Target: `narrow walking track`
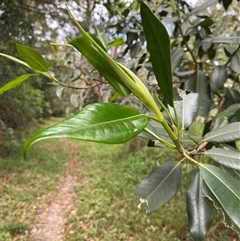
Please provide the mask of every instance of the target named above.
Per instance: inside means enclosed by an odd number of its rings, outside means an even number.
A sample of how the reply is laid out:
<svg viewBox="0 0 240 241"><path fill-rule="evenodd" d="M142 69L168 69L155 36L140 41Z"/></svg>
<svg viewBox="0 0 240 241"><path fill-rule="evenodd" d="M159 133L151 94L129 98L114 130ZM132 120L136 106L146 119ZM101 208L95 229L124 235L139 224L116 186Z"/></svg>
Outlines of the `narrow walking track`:
<svg viewBox="0 0 240 241"><path fill-rule="evenodd" d="M77 161L76 145L67 140L62 140L65 147L67 147L70 152L70 159L68 164L67 164L65 177L64 175L60 181L60 187L56 195L49 204L43 204L43 209L37 218L37 223L33 225L31 231L32 241L62 241L64 237L65 227L66 221L66 214L71 210L72 206L72 198L75 192L75 190L78 184L76 174L76 169L79 164Z"/></svg>

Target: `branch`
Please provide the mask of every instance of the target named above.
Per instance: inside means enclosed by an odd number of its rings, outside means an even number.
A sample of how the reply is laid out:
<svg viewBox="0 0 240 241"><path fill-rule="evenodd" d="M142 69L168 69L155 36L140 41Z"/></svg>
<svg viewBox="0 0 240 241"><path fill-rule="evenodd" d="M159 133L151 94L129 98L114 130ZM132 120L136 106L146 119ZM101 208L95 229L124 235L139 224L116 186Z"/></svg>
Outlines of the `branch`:
<svg viewBox="0 0 240 241"><path fill-rule="evenodd" d="M198 63L195 57L196 56L194 56L192 51L187 43L186 39L182 31L180 20L177 21L179 30L184 43L186 47L188 52L189 52L191 56L193 61L195 64L198 70Z"/></svg>
<svg viewBox="0 0 240 241"><path fill-rule="evenodd" d="M238 53L240 49L240 44L238 47L232 54L229 58L225 65L226 66L229 64L234 55Z"/></svg>

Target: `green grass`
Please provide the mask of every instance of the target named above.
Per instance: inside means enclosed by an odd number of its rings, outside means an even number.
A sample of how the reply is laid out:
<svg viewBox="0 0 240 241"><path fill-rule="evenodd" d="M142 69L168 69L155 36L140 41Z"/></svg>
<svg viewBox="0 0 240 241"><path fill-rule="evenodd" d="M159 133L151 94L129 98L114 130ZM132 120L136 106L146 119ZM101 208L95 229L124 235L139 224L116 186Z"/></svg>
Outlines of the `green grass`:
<svg viewBox="0 0 240 241"><path fill-rule="evenodd" d="M26 136L44 126L38 126L29 131L30 133L23 135L20 140L8 140L8 144L4 146L10 151L2 157L0 159L0 165L1 169L0 174L0 180L1 184L0 193L1 200L0 215L0 241L7 241L9 236L12 237L18 236L18 240L30 240L30 234L29 232L30 226L35 220L36 215L40 208L42 201L47 202L49 197L49 193L57 191L59 186L59 178L63 175L67 161L68 153L63 148L59 148L59 141L53 140L49 140L45 142L40 142L32 147L29 152L27 160L24 160L22 153L23 142ZM51 124L51 122L46 122L45 126Z"/></svg>
<svg viewBox="0 0 240 241"><path fill-rule="evenodd" d="M38 142L30 148L27 160L22 158L22 146L24 139L40 127L38 125L27 133L20 135L20 140L10 141L7 145L8 153L0 159L1 167L0 178L1 184L0 195L1 199L0 218L0 241L9 241L13 240L24 241L31 241L30 227L36 220L36 216L44 203L46 204L53 195L48 195L57 192L59 185L59 180L66 170L66 164L70 162L71 173L77 176L79 184L74 197L72 210L67 213L68 219L64 241L122 241L187 241L191 240L187 224L187 215L185 210L186 188L192 180L188 174L188 166L183 166L184 174L181 186L175 197L160 209L152 214L146 214L147 207L143 205L138 210L139 199L133 195L137 186L157 165L177 159L175 152L167 151L159 155L163 149L142 147L143 142L135 139L126 144L120 145L107 145L85 142L78 142L74 141L68 144L56 139ZM220 212L216 212L217 218L204 241L235 241L239 240L234 232L226 228L219 220L222 218ZM55 121L48 121L44 126L51 125Z"/></svg>
<svg viewBox="0 0 240 241"><path fill-rule="evenodd" d="M142 179L150 173L157 165L169 161L176 160L175 152L168 151L163 154L156 160L155 157L163 150L144 147L131 154L128 154L129 146L136 145L137 141L135 140L125 145L101 145L93 143L81 143L79 154L82 164L83 170L79 178L80 185L77 190L77 195L74 201L75 209L69 213L69 219L67 227L67 232L64 241L82 241L86 240L103 241L119 241L123 240L140 241L184 241L191 240L187 224L187 215L185 209L186 193L185 189L190 183L190 176L186 175L183 178L181 187L174 198L160 209L152 214L146 214L147 207L143 205L141 209L137 208L139 201L133 194L135 189ZM226 228L218 221L213 223L212 229L204 241L214 241L218 240L223 241L233 240L234 233ZM184 173L188 173L188 167L184 166ZM221 215L217 214L219 221Z"/></svg>

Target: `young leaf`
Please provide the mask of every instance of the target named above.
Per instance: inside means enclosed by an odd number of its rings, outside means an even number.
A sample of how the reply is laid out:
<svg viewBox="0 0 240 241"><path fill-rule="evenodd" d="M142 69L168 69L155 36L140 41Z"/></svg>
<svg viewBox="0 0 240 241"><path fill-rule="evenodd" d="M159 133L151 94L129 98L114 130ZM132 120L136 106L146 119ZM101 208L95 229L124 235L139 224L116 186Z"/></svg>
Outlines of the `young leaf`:
<svg viewBox="0 0 240 241"><path fill-rule="evenodd" d="M207 164L202 164L200 168L200 171L206 184L221 206L228 217L235 225L235 226L240 227L240 215L239 211L240 199L240 189L239 187L240 183L235 179L217 167Z"/></svg>
<svg viewBox="0 0 240 241"><path fill-rule="evenodd" d="M217 92L219 88L223 86L223 85L227 80L228 75L227 74L227 70L225 66L216 66L213 70L210 78L210 82L211 90L213 93Z"/></svg>
<svg viewBox="0 0 240 241"><path fill-rule="evenodd" d="M147 177L143 180L135 191L135 195L147 202L148 206L148 212L152 212L160 207L170 200L175 194L180 186L182 174L181 165L176 162L169 162L169 163L162 165L158 167Z"/></svg>
<svg viewBox="0 0 240 241"><path fill-rule="evenodd" d="M141 12L142 24L144 31L147 43L147 48L150 54L153 69L159 86L168 104L173 107L173 96L172 73L171 68L170 45L170 41L168 33L164 26L143 1L141 1Z"/></svg>
<svg viewBox="0 0 240 241"><path fill-rule="evenodd" d="M82 53L87 60L99 71L101 75L105 77L118 93L124 96L130 94L130 90L124 85L122 84L117 75L114 71L109 65L106 59L105 58L93 44L89 38L86 34L83 34L79 37L75 38L70 41L70 44L74 46L78 51Z"/></svg>
<svg viewBox="0 0 240 241"><path fill-rule="evenodd" d="M3 86L0 89L0 95L1 95L6 91L7 91L16 87L25 81L31 76L33 75L29 74L26 74L21 76L20 76L14 79L7 83Z"/></svg>
<svg viewBox="0 0 240 241"><path fill-rule="evenodd" d="M36 50L30 47L23 45L17 44L16 47L18 52L21 57L32 69L37 70L43 72L47 72L48 70L48 65L40 53Z"/></svg>
<svg viewBox="0 0 240 241"><path fill-rule="evenodd" d="M182 100L180 101L176 101L174 102L176 110L178 114L180 128L181 126L183 130L189 127L195 119L198 113L199 105L199 94L197 93L191 93L187 95L186 94L182 96ZM174 116L174 111L172 107L169 107L169 111L172 116Z"/></svg>
<svg viewBox="0 0 240 241"><path fill-rule="evenodd" d="M235 151L227 150L220 148L215 148L205 151L205 154L211 158L215 161L225 166L233 169L240 170L240 153L239 151Z"/></svg>
<svg viewBox="0 0 240 241"><path fill-rule="evenodd" d="M219 143L224 142L228 142L235 141L240 139L240 122L233 122L235 123L231 123L223 127L219 128L207 133L204 137L204 140L202 141L215 142Z"/></svg>
<svg viewBox="0 0 240 241"><path fill-rule="evenodd" d="M55 125L40 131L26 141L24 145L24 152L25 156L29 147L35 142L43 139L56 138L66 138L89 141L93 141L97 142L113 144L123 143L129 140L140 133L144 128L147 124L149 118L133 109L123 106L111 103L95 103L85 107L75 115Z"/></svg>
<svg viewBox="0 0 240 241"><path fill-rule="evenodd" d="M207 185L203 182L201 174L197 173L194 178L188 190L187 195L187 204L188 220L190 228L190 231L194 240L195 241L201 241L207 232L212 222L213 218L213 213L212 204L210 200L206 197L204 196L203 191L203 185Z"/></svg>
<svg viewBox="0 0 240 241"><path fill-rule="evenodd" d="M206 75L201 71L196 71L195 73L191 75L187 81L185 83L185 89L191 90L197 93L199 93L199 110L198 115L205 117L207 117L209 112L212 101L210 91L210 87L208 79Z"/></svg>

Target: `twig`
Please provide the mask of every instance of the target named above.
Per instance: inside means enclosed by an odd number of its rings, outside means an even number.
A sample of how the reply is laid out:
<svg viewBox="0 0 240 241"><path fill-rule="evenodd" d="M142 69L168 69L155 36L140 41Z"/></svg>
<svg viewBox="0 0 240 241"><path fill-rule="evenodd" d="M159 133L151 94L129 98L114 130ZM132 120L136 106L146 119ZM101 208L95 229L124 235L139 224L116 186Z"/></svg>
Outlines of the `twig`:
<svg viewBox="0 0 240 241"><path fill-rule="evenodd" d="M240 49L240 44L238 47L232 54L229 58L225 65L226 67L228 65L233 57Z"/></svg>
<svg viewBox="0 0 240 241"><path fill-rule="evenodd" d="M187 43L186 39L184 35L181 27L180 20L178 20L178 27L184 43L187 49L187 50L190 54L194 63L195 63L197 70L198 68L198 64L196 59L192 52L192 51Z"/></svg>

